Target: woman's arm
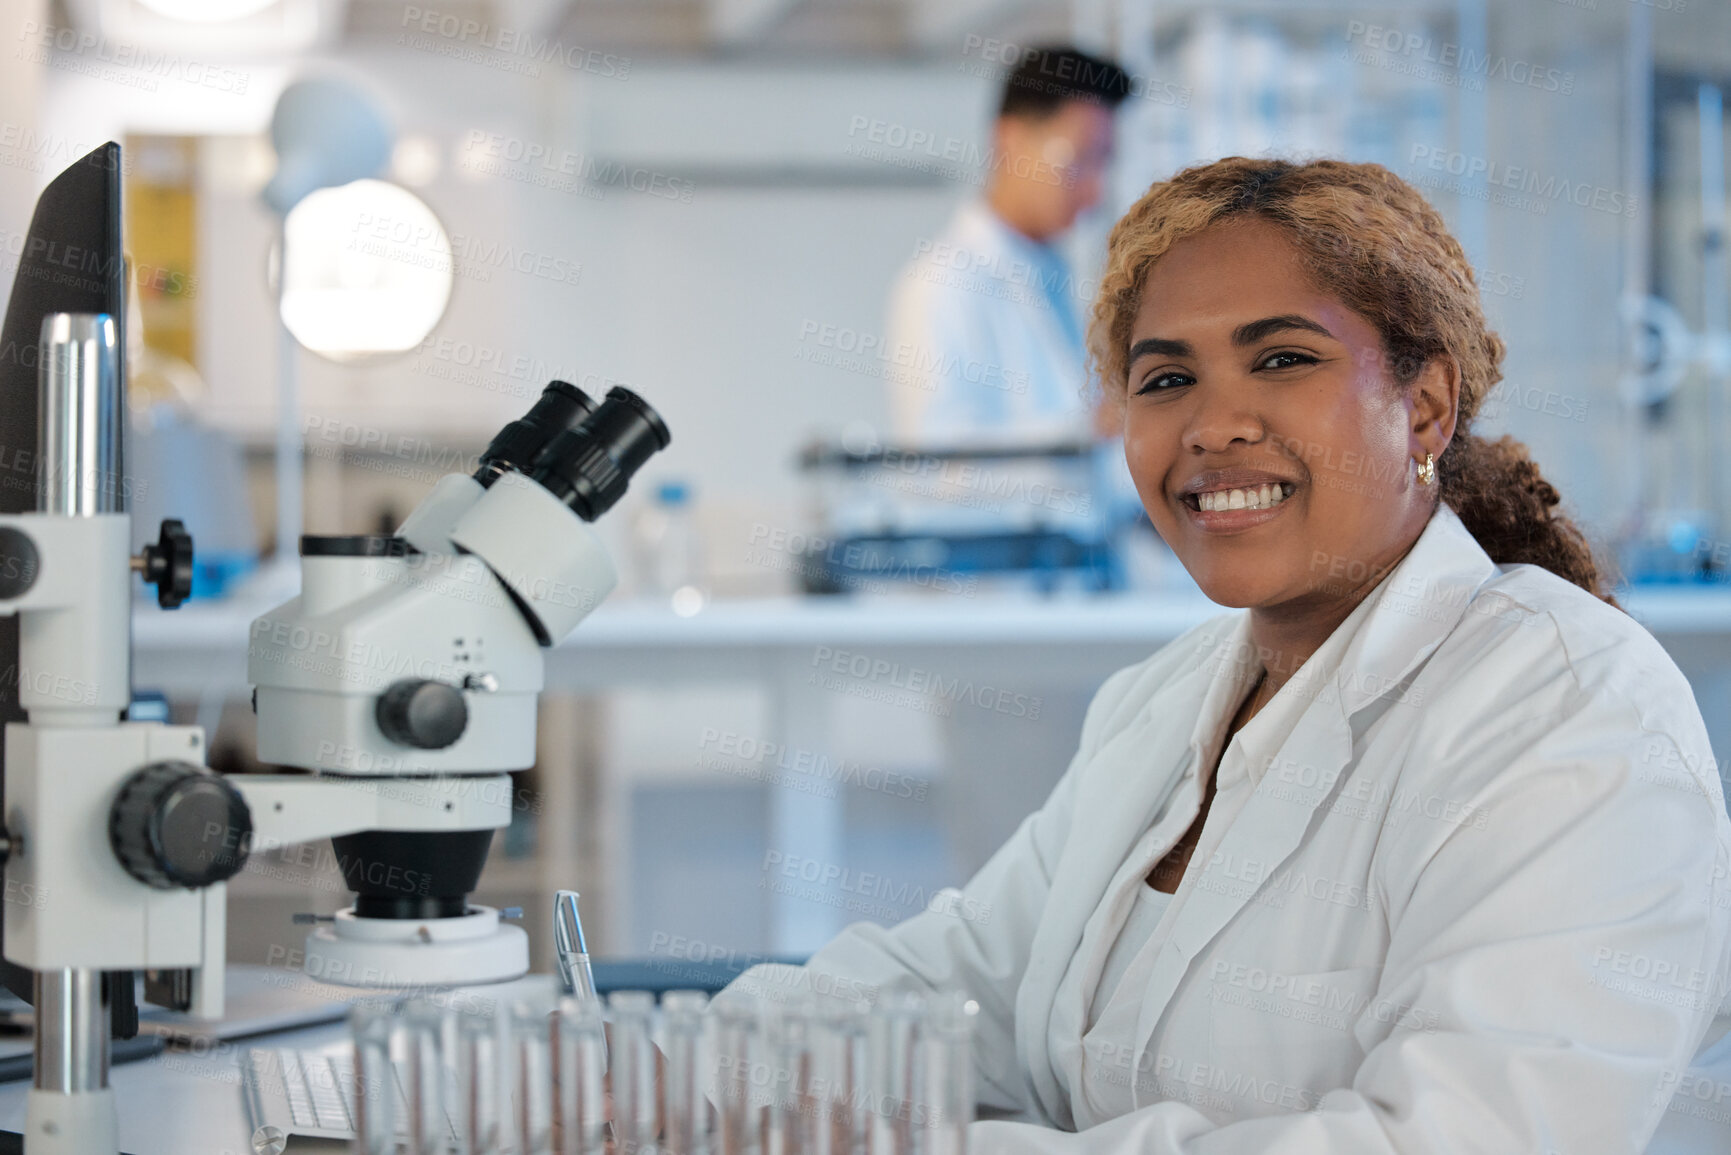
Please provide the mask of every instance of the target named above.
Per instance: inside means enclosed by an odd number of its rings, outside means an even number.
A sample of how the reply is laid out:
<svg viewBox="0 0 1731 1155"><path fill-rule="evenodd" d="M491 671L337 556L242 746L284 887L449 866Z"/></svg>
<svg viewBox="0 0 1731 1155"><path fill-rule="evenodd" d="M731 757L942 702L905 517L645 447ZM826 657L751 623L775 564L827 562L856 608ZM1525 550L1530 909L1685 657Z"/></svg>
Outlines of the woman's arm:
<svg viewBox="0 0 1731 1155"><path fill-rule="evenodd" d="M1645 1147L1721 999L1731 970L1731 836L1704 734L1685 733L1683 741L1648 728L1627 704L1599 696L1561 718L1506 718L1504 729L1485 724L1480 746L1418 742L1414 750L1436 755L1405 787L1472 799L1493 817L1484 827L1461 823L1422 837L1413 827L1387 831L1388 848L1373 879L1390 917L1391 939L1378 991L1354 1031L1371 1046L1349 1086L1327 1092L1312 1111L1236 1121L1220 1127L1187 1103L1164 1101L1076 1135L1009 1122L975 1124L976 1150L1047 1155L1428 1155L1467 1151L1623 1155ZM1370 1023L1369 1008L1393 1004L1423 1008L1424 1029Z"/></svg>

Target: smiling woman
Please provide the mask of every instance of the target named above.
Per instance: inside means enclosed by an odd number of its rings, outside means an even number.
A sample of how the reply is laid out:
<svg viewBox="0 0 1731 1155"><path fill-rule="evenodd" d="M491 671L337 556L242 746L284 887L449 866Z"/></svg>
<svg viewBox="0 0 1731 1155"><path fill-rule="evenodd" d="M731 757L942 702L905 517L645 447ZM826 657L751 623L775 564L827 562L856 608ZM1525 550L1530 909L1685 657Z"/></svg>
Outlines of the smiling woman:
<svg viewBox="0 0 1731 1155"><path fill-rule="evenodd" d="M1105 387L1126 396L1127 452L1139 485L1173 483L1169 498L1141 490L1157 529L1179 554L1271 519L1268 514L1237 513L1230 490L1245 487L1245 506L1255 510L1261 483L1299 497L1305 527L1287 531L1327 555L1326 565L1303 559L1289 580L1327 580L1337 558L1366 563L1373 586L1413 540L1439 498L1452 508L1494 562L1537 564L1616 605L1582 532L1555 509L1561 499L1520 444L1507 436L1491 442L1471 433L1471 424L1501 373L1504 344L1486 325L1469 261L1435 209L1414 189L1382 166L1325 160L1307 164L1230 157L1155 185L1114 228L1089 335L1090 350ZM1243 475L1193 476L1195 464L1247 431L1260 469ZM1267 566L1267 543L1258 535L1215 555L1228 561L1253 548Z"/></svg>
<svg viewBox="0 0 1731 1155"><path fill-rule="evenodd" d="M1475 439L1469 425L1498 376L1503 343L1486 329L1468 263L1432 208L1386 169L1328 161L1301 165L1230 158L1158 183L1114 230L1090 341L1107 387L1123 395L1126 461L1153 524L1210 599L1237 608L1109 678L1090 707L1073 761L1048 800L955 896L892 928L856 923L794 973L754 967L717 1001L822 988L963 987L980 1004L974 1065L983 1102L1022 1117L974 1123L969 1150L997 1155L1451 1155L1462 1151L1623 1155L1731 1151L1731 1113L1699 1114L1700 1088L1731 1088L1731 824L1709 741L1688 683L1653 638L1609 599L1590 550L1518 443Z"/></svg>

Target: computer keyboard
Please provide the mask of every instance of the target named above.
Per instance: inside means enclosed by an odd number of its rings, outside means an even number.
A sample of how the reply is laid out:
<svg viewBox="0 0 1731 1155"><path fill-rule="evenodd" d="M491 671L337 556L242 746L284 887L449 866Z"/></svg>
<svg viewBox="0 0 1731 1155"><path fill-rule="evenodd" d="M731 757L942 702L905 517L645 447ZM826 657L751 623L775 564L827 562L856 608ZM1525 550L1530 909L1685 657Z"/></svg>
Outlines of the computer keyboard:
<svg viewBox="0 0 1731 1155"><path fill-rule="evenodd" d="M322 1049L256 1048L248 1050L246 1072L255 1130L271 1126L286 1134L333 1138L353 1138L356 1124L355 1088L352 1047L344 1045ZM389 1093L395 1100L394 1118L398 1135L408 1136L409 1105L404 1089L408 1078L403 1064L395 1064ZM450 1139L456 1136L456 1127L447 1116L446 1123Z"/></svg>
<svg viewBox="0 0 1731 1155"><path fill-rule="evenodd" d="M352 1053L345 1050L311 1051L288 1048L253 1048L248 1053L250 1074L264 1093L276 1092L289 1111L285 1130L303 1134L311 1132L354 1133ZM400 1086L394 1089L399 1099L399 1115L403 1115Z"/></svg>

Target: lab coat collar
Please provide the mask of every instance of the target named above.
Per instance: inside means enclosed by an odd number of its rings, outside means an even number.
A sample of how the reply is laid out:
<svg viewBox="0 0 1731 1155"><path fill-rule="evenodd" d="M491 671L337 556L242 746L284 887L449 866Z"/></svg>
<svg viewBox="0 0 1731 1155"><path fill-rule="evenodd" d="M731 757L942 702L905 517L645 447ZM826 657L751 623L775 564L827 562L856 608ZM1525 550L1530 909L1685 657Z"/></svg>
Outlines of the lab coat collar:
<svg viewBox="0 0 1731 1155"><path fill-rule="evenodd" d="M1003 220L984 197L976 197L964 202L957 210L952 229L958 235L967 239L969 247L985 252L1006 251L1018 258L1039 264L1061 263L1062 259L1055 247L1028 237Z"/></svg>
<svg viewBox="0 0 1731 1155"><path fill-rule="evenodd" d="M1438 649L1463 617L1478 588L1500 571L1451 507L1442 502L1409 552L1354 612L1361 624L1352 631L1340 665L1332 672L1343 716L1348 718L1370 704L1397 690L1409 675Z"/></svg>

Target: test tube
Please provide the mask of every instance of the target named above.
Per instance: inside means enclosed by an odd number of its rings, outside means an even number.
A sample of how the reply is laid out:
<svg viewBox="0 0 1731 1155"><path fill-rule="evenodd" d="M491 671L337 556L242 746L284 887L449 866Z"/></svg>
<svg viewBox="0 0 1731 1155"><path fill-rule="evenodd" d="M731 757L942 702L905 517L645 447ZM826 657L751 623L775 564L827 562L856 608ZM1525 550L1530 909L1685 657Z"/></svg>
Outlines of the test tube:
<svg viewBox="0 0 1731 1155"><path fill-rule="evenodd" d="M913 1122L918 1095L917 1038L926 1009L924 996L912 990L887 990L880 996L877 1015L873 1018L873 1088L872 1149L875 1155L918 1155Z"/></svg>
<svg viewBox="0 0 1731 1155"><path fill-rule="evenodd" d="M349 1022L354 1051L353 1073L354 1077L355 1137L352 1150L357 1155L397 1155L396 1107L397 1097L391 1047L395 1014L392 1004L375 1002L357 1002L350 1012Z"/></svg>
<svg viewBox="0 0 1731 1155"><path fill-rule="evenodd" d="M408 1150L411 1155L445 1155L449 1130L445 1109L445 1086L444 1009L427 999L415 998L404 1004L398 1023L404 1040L405 1074L405 1092L408 1104Z"/></svg>
<svg viewBox="0 0 1731 1155"><path fill-rule="evenodd" d="M765 1130L763 1104L755 1089L759 1081L752 1076L763 1069L760 1007L757 1001L740 998L721 1003L711 1011L715 1043L716 1091L720 1115L717 1139L720 1155L762 1155Z"/></svg>
<svg viewBox="0 0 1731 1155"><path fill-rule="evenodd" d="M827 1005L822 1016L822 1028L819 1038L818 1070L825 1089L824 1125L820 1148L821 1155L868 1155L870 1138L871 1066L871 1006L863 1002Z"/></svg>
<svg viewBox="0 0 1731 1155"><path fill-rule="evenodd" d="M499 1155L505 1148L505 1122L501 1099L504 1074L503 1050L495 1008L489 1003L486 1007L468 1006L457 1017L457 1052L455 1068L456 1093L454 1099L457 1134L456 1150L462 1155Z"/></svg>
<svg viewBox="0 0 1731 1155"><path fill-rule="evenodd" d="M815 1095L815 1038L818 1016L812 1000L796 999L767 1008L764 1018L766 1050L769 1059L770 1113L769 1155L818 1155L821 1105Z"/></svg>
<svg viewBox="0 0 1731 1155"><path fill-rule="evenodd" d="M976 1108L972 1043L978 1004L961 991L946 990L928 998L925 1013L916 1027L917 1108L913 1115L918 1155L966 1155L968 1127L973 1122Z"/></svg>
<svg viewBox="0 0 1731 1155"><path fill-rule="evenodd" d="M605 1092L604 1080L606 1071L604 1024L599 1001L566 997L559 1001L555 1029L556 1126L560 1155L603 1155L606 1137Z"/></svg>
<svg viewBox="0 0 1731 1155"><path fill-rule="evenodd" d="M707 994L694 990L666 991L662 999L665 1065L663 1084L665 1107L663 1145L667 1155L708 1155L710 1124L707 1097L709 1058L705 1045Z"/></svg>
<svg viewBox="0 0 1731 1155"><path fill-rule="evenodd" d="M655 1053L651 1035L651 1022L654 1010L654 996L649 991L613 991L608 998L612 1032L609 1064L614 1105L613 1124L615 1147L618 1155L649 1155L656 1150L656 1119Z"/></svg>
<svg viewBox="0 0 1731 1155"><path fill-rule="evenodd" d="M552 1000L547 998L518 999L510 1008L511 1056L510 1060L514 1122L517 1138L516 1155L553 1155L553 1082L551 1048Z"/></svg>

